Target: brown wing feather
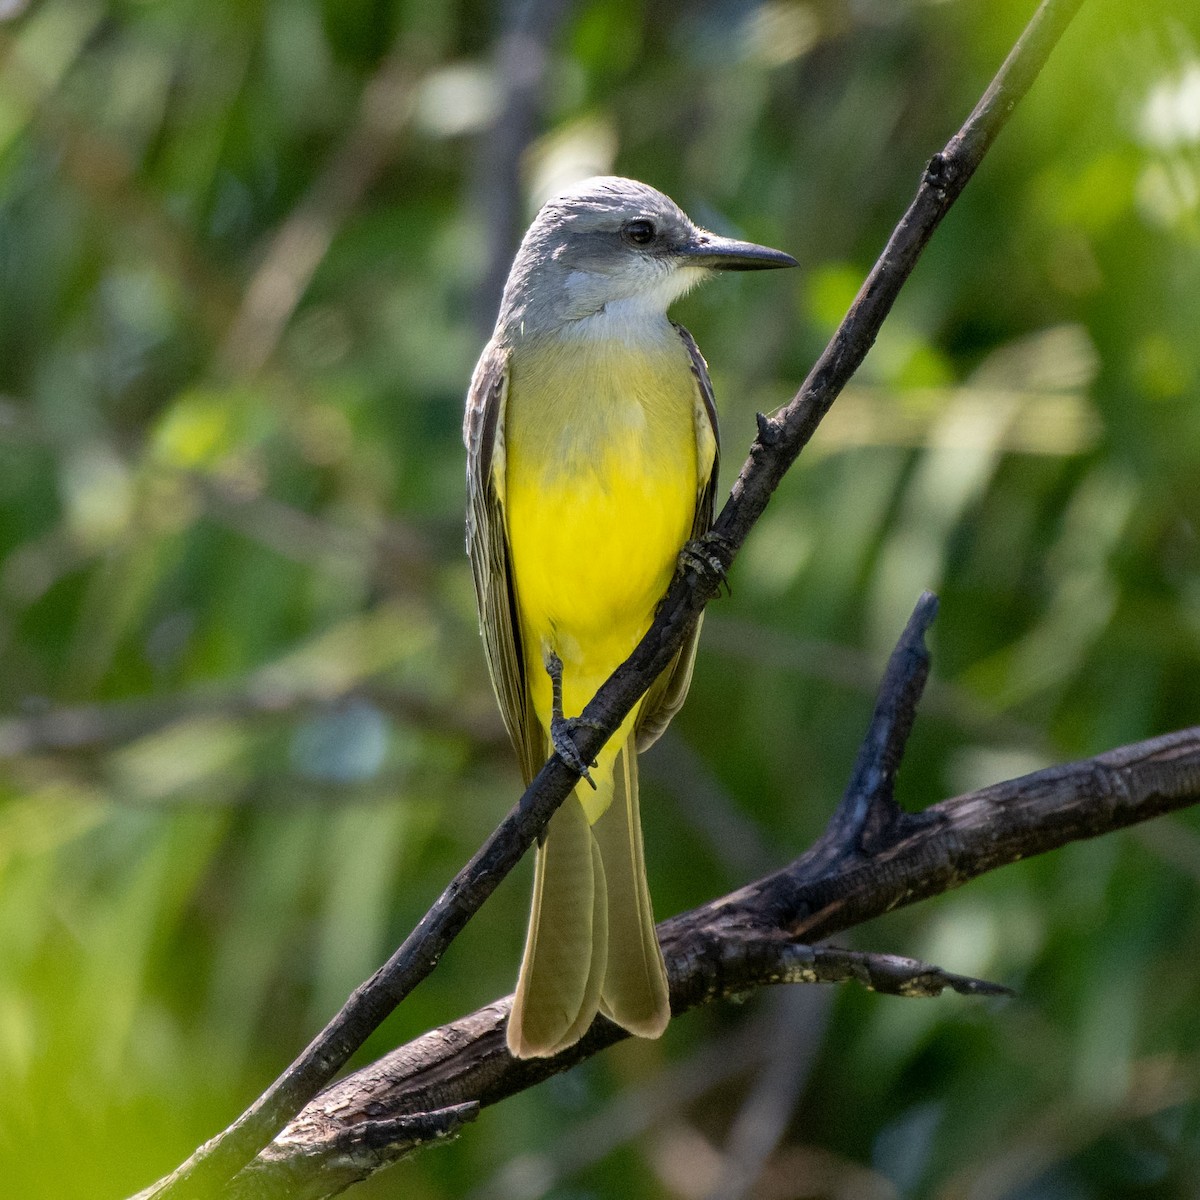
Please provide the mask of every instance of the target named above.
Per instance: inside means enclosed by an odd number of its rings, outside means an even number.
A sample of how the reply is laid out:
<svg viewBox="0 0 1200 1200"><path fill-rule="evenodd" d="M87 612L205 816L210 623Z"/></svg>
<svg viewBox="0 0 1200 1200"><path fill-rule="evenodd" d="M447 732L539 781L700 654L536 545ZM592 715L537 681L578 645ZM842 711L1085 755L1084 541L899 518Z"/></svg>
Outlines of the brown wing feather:
<svg viewBox="0 0 1200 1200"><path fill-rule="evenodd" d="M702 623L700 619L674 661L648 690L637 727L638 751L646 750L660 736L684 702L690 684ZM711 428L714 444L714 455L711 470L706 478L701 480L691 535L694 539L708 531L712 523L719 468L720 452L719 430L715 401L706 363L690 333L680 325L672 322L688 352L704 414ZM697 428L698 442L701 431Z"/></svg>
<svg viewBox="0 0 1200 1200"><path fill-rule="evenodd" d="M467 492L466 543L472 569L487 663L505 726L516 751L526 782L531 780L543 763L545 755L538 723L529 703L501 498L492 468L501 469L504 450L504 413L508 381L508 350L490 343L480 358L469 389L464 425L464 439L467 449Z"/></svg>

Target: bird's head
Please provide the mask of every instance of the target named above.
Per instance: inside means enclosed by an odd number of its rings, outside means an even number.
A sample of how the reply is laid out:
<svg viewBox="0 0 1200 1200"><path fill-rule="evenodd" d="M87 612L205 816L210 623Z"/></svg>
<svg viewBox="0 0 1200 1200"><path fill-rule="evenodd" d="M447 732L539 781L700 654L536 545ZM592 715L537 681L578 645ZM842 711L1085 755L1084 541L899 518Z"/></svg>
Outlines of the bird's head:
<svg viewBox="0 0 1200 1200"><path fill-rule="evenodd" d="M697 227L670 198L646 184L619 177L595 177L577 184L545 203L527 232L510 273L501 320L518 318L541 333L606 312L632 317L663 317L671 302L716 270L752 270L797 266L796 260L782 251L715 235Z"/></svg>

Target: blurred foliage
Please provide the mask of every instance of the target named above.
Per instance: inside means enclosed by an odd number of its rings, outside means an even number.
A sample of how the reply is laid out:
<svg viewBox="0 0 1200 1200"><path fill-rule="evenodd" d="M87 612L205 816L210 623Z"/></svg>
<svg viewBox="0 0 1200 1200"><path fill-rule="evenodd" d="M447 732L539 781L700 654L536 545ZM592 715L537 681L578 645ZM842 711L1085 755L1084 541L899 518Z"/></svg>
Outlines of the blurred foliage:
<svg viewBox="0 0 1200 1200"><path fill-rule="evenodd" d="M486 680L462 543L461 399L519 231L550 188L584 172L616 170L660 185L705 224L789 249L803 272L719 280L677 306L713 367L731 480L760 410L787 399L844 310L934 152L970 109L1031 11L1033 0L717 0L672 6L621 0L432 4L398 0L10 0L0 3L0 1057L0 1191L15 1198L121 1197L167 1170L243 1108L399 940L519 792ZM1200 9L1184 0L1091 0L920 264L869 360L771 506L710 617L690 702L645 768L647 846L657 909L663 916L721 893L802 850L841 793L884 655L923 586L942 594L933 683L900 785L908 805L1198 721L1200 701ZM678 1020L660 1043L623 1046L548 1086L489 1111L460 1138L358 1188L366 1196L982 1197L1039 1200L1197 1197L1200 1160L1200 819L1190 813L1015 867L857 932L856 944L918 955L1015 985L1016 1002L914 1001L798 989ZM371 1055L505 993L514 979L529 896L526 864L367 1048Z"/></svg>

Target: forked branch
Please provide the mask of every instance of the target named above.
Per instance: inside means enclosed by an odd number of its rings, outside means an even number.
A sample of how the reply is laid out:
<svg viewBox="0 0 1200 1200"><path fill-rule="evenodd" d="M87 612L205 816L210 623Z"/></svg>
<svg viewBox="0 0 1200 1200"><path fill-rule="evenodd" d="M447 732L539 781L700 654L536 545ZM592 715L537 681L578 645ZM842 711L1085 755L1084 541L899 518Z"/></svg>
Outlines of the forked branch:
<svg viewBox="0 0 1200 1200"><path fill-rule="evenodd" d="M850 784L820 840L787 866L747 887L659 925L675 1013L771 984L854 981L878 991L914 997L938 995L945 987L967 994L994 994L1005 989L911 960L805 944L841 932L892 909L951 889L985 871L1200 802L1200 727L1118 749L1094 758L1032 774L933 805L917 815L902 812L891 791L928 668L924 636L937 608L932 595L921 599L891 659ZM582 1041L554 1059L514 1060L506 1051L505 1032L510 996L405 1045L335 1084L313 1101L231 1184L227 1194L240 1200L281 1197L324 1200L435 1139L450 1136L487 1105L542 1082L628 1035L601 1019Z"/></svg>

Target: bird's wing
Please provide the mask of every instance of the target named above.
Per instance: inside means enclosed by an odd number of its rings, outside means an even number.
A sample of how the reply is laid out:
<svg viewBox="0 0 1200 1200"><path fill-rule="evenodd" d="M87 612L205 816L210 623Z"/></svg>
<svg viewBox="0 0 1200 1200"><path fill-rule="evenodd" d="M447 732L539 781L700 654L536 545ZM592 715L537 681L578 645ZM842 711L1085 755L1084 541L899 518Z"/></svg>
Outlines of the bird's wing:
<svg viewBox="0 0 1200 1200"><path fill-rule="evenodd" d="M502 717L527 782L537 773L545 758L538 725L529 702L506 533L503 503L505 408L509 375L507 350L491 342L484 351L475 370L468 395L463 435L467 450L467 489L466 540L476 593L487 662Z"/></svg>
<svg viewBox="0 0 1200 1200"><path fill-rule="evenodd" d="M694 539L708 531L712 523L720 456L718 419L712 387L705 360L690 333L681 326L672 322L688 353L696 385L695 424L699 473L697 500L691 535ZM647 692L637 726L638 750L644 750L660 736L684 702L690 684L702 621L699 620L674 661ZM711 467L705 474L705 465L711 454Z"/></svg>

